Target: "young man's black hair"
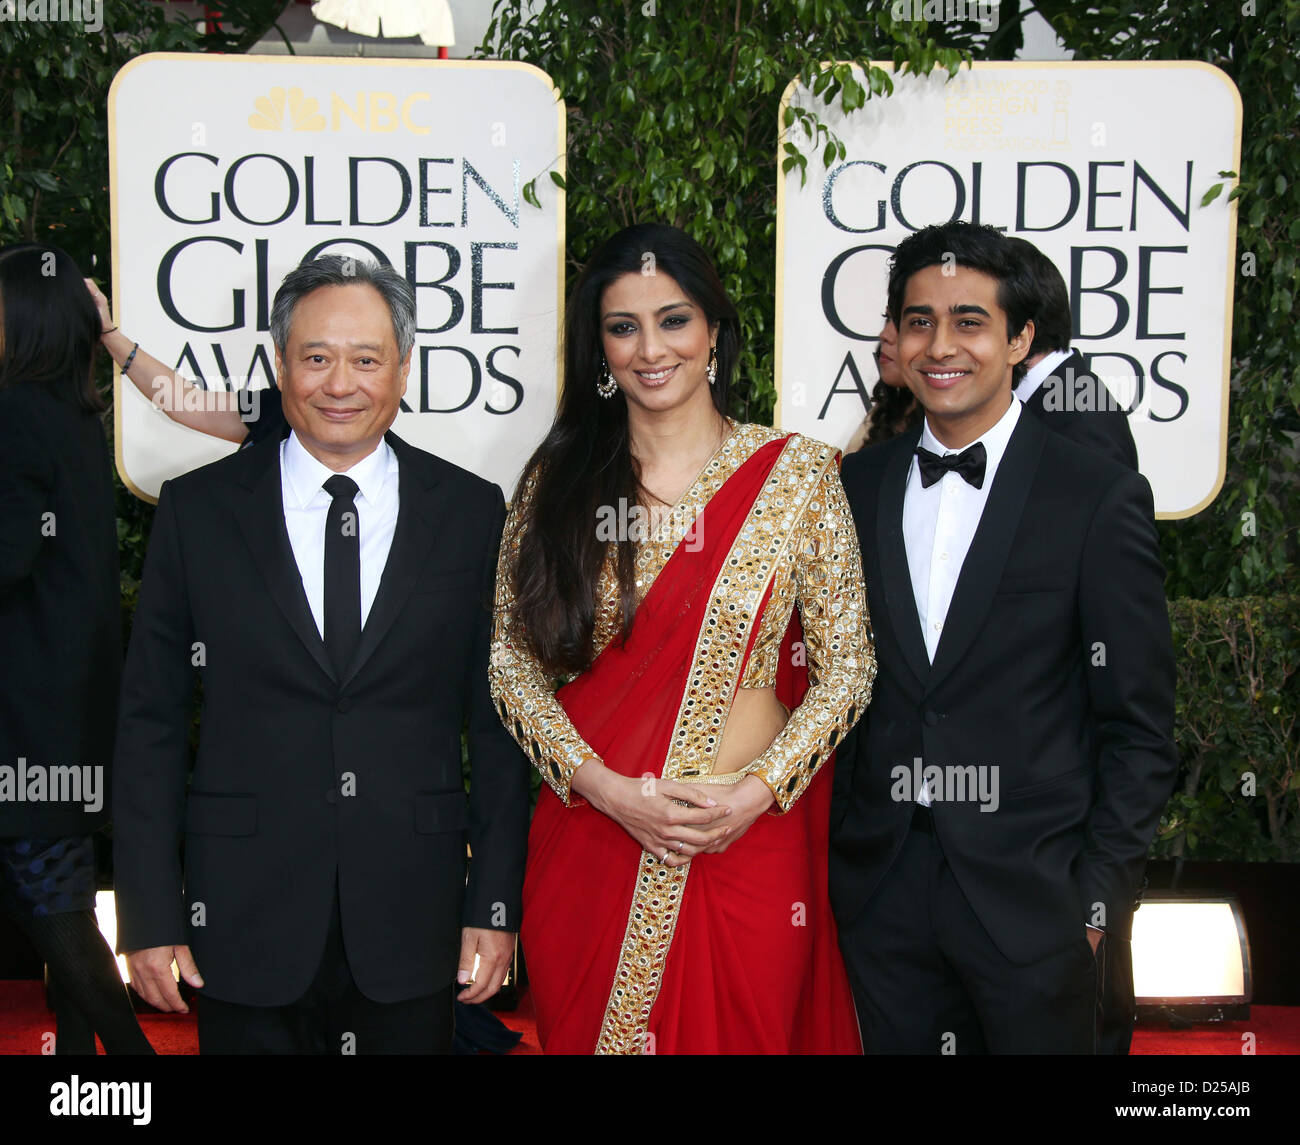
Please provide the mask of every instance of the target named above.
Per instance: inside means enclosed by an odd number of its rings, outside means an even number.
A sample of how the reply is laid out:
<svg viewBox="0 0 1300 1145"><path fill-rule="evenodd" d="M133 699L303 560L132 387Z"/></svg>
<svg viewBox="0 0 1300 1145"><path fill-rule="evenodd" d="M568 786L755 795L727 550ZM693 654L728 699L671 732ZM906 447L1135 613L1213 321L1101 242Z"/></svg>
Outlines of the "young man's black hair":
<svg viewBox="0 0 1300 1145"><path fill-rule="evenodd" d="M1034 316L1035 334L1028 355L1030 359L1049 352L1069 349L1072 332L1072 323L1068 288L1056 264L1033 244L1026 240L1015 236L1006 236L1015 258L1019 258L1033 279L1036 304Z"/></svg>

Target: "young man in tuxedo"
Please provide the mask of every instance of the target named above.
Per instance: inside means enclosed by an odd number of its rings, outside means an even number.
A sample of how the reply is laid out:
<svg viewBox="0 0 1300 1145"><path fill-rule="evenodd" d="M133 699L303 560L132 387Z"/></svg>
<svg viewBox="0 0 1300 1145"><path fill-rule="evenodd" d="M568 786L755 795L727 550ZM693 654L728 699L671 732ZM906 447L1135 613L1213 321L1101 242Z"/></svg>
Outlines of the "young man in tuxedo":
<svg viewBox="0 0 1300 1145"><path fill-rule="evenodd" d="M138 993L161 1010L184 1010L170 967L199 989L199 1038L203 1053L431 1053L451 1050L454 980L466 986L459 1000L480 1003L500 989L519 928L530 769L490 703L487 677L491 589L505 509L500 489L390 433L407 380L416 325L414 293L397 271L328 255L291 271L277 294L270 323L288 433L166 483L160 496L123 681L115 770L115 863L120 945ZM197 758L187 791L189 721L196 665L202 675L203 705ZM467 725L472 771L468 801L461 775L461 731Z"/></svg>
<svg viewBox="0 0 1300 1145"><path fill-rule="evenodd" d="M862 543L879 666L872 706L847 743L837 768L831 838L830 895L869 1053L1093 1053L1097 948L1112 920L1130 909L1151 838L1174 779L1172 652L1149 486L1138 474L1045 428L1012 394L1013 374L1033 343L1034 284L1003 235L991 228L952 223L924 229L900 243L891 266L888 307L899 329L898 355L905 381L927 413L918 428L845 460L842 477Z"/></svg>
<svg viewBox="0 0 1300 1145"><path fill-rule="evenodd" d="M1033 280L1035 303L1033 339L1014 393L1028 411L1041 418L1049 428L1134 470L1138 468L1137 454L1127 414L1093 372L1083 354L1070 348L1072 325L1068 288L1054 262L1028 240L1007 236L1012 252Z"/></svg>

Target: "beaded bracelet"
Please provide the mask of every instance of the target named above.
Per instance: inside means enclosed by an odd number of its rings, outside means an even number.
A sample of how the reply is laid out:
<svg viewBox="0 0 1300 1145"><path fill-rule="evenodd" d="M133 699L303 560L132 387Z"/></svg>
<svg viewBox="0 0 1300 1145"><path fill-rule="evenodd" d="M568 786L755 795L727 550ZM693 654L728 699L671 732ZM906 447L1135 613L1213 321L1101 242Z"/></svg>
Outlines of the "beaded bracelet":
<svg viewBox="0 0 1300 1145"><path fill-rule="evenodd" d="M121 373L127 374L139 348L139 343L135 343L132 350L124 362L121 368Z"/></svg>

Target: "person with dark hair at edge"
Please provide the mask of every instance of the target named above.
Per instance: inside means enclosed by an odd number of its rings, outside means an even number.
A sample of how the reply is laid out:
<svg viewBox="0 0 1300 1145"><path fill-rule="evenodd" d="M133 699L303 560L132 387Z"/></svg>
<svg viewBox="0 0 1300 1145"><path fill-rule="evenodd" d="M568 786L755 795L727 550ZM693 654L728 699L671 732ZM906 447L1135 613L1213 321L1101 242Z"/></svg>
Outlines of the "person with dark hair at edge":
<svg viewBox="0 0 1300 1145"><path fill-rule="evenodd" d="M102 418L105 407L92 376L100 325L74 260L58 247L28 243L0 248L0 645L0 903L46 962L57 1021L54 1049L57 1054L94 1054L96 1034L109 1054L151 1054L153 1050L138 1025L111 950L97 927L94 911L97 885L93 834L109 822L112 751L121 655L121 607L112 467Z"/></svg>
<svg viewBox="0 0 1300 1145"><path fill-rule="evenodd" d="M868 412L846 447L845 454L886 441L918 423L923 413L903 381L897 360L897 330L892 320L886 312L873 356L878 372L878 380L871 393Z"/></svg>
<svg viewBox="0 0 1300 1145"><path fill-rule="evenodd" d="M1127 414L1079 351L1071 348L1072 320L1067 286L1056 264L1033 244L1016 236L1007 236L1007 243L1032 279L1035 302L1033 340L1023 364L1025 371L1015 387L1016 397L1049 428L1134 470L1138 468L1137 452Z"/></svg>

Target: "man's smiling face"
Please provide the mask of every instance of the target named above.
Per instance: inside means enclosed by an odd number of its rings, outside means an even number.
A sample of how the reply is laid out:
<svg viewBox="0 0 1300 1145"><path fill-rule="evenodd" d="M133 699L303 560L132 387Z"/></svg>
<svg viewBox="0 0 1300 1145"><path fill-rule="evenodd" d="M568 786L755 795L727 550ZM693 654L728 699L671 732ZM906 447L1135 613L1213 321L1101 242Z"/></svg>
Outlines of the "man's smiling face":
<svg viewBox="0 0 1300 1145"><path fill-rule="evenodd" d="M898 356L905 383L925 410L931 430L948 448L963 448L993 426L1008 409L1012 398L1012 367L1025 357L1033 336L1033 322L1008 341L1006 312L998 305L998 279L967 267L935 264L911 274L904 289L898 333Z"/></svg>
<svg viewBox="0 0 1300 1145"><path fill-rule="evenodd" d="M340 473L371 452L394 422L406 389L411 354L400 360L390 309L378 289L367 283L321 286L299 299L294 309L284 352L276 351L276 369L285 417L309 453Z"/></svg>

